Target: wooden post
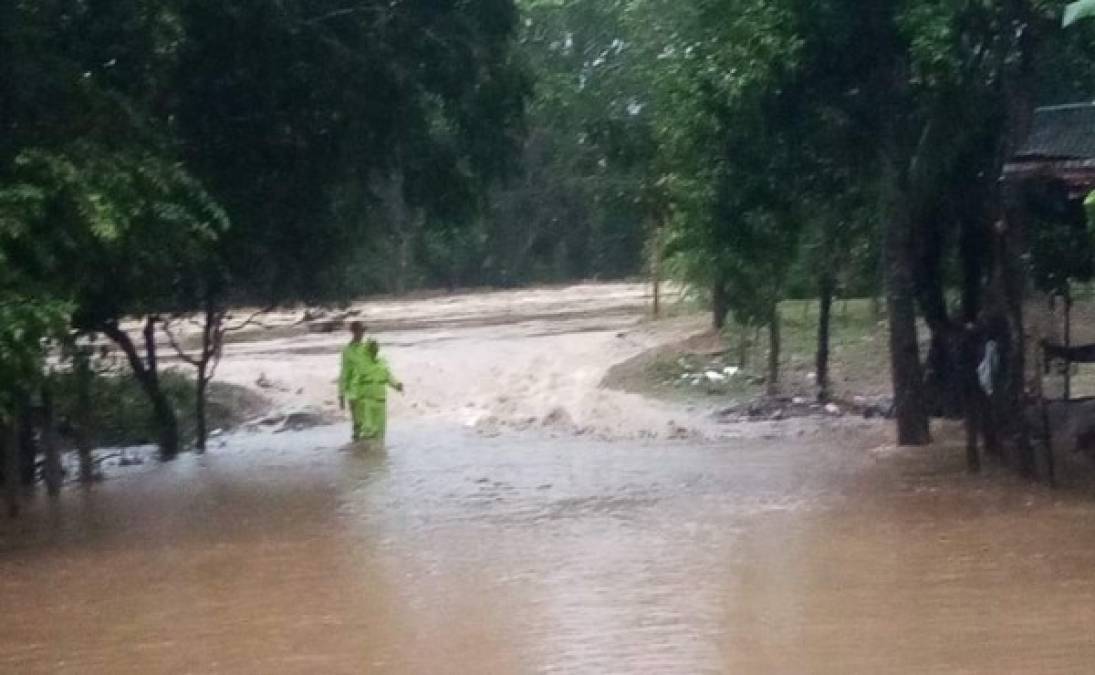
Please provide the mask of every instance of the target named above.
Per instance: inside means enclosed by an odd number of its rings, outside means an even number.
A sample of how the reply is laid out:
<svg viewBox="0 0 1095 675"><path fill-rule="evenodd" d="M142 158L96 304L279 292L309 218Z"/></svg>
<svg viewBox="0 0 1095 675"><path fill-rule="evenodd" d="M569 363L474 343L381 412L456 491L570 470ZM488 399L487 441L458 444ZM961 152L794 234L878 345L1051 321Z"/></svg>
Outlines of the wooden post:
<svg viewBox="0 0 1095 675"><path fill-rule="evenodd" d="M1072 300L1070 284L1066 282L1064 294L1064 346L1067 351L1071 346L1071 322ZM1064 384L1064 400L1067 401L1071 399L1071 379L1072 361L1066 356L1065 361Z"/></svg>

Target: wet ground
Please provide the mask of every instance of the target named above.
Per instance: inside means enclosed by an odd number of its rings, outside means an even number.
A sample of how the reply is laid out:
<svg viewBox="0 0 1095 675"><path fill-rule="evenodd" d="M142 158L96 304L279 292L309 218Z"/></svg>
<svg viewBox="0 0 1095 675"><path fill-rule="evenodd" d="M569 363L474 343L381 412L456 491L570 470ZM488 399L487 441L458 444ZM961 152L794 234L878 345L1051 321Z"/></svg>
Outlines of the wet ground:
<svg viewBox="0 0 1095 675"><path fill-rule="evenodd" d="M1052 493L996 475L965 477L958 450L877 451L848 435L799 441L755 440L710 445L610 443L520 435L488 439L456 428L420 426L398 431L388 454L356 454L340 447L345 428L237 437L217 453L142 467L87 491L71 490L55 505L40 497L23 518L0 525L0 672L171 673L695 673L1090 672L1095 653L1095 501L1067 491Z"/></svg>

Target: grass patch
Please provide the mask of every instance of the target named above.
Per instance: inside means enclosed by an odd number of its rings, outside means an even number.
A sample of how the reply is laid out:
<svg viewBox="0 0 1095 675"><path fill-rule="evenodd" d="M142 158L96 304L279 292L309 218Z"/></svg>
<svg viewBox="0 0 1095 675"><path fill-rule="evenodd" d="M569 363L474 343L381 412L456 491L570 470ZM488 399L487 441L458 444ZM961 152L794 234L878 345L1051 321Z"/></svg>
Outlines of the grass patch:
<svg viewBox="0 0 1095 675"><path fill-rule="evenodd" d="M136 379L130 373L96 377L91 390L93 418L92 442L96 447L129 446L154 443L157 437L150 403ZM262 413L269 405L264 397L248 388L214 381L208 386L207 423L209 430L230 430ZM180 439L185 446L194 442L196 431L194 380L180 371L168 370L161 373L161 386L179 418ZM72 374L61 374L56 377L54 392L59 431L66 446L74 443L74 423L76 407L76 383Z"/></svg>
<svg viewBox="0 0 1095 675"><path fill-rule="evenodd" d="M768 348L768 331L745 330L732 326L720 335L711 333L694 336L676 344L649 351L612 368L605 379L604 386L672 399L717 398L727 403L748 401L762 397L766 391ZM890 395L888 345L885 321L877 317L872 302L866 298L835 302L831 314L830 373L832 394L837 398L850 400L857 396L872 398ZM811 398L816 395L815 369L818 311L818 302L793 300L780 303L782 335L780 393L785 396ZM726 368L738 369L724 380L713 380L702 376L708 372L726 374Z"/></svg>

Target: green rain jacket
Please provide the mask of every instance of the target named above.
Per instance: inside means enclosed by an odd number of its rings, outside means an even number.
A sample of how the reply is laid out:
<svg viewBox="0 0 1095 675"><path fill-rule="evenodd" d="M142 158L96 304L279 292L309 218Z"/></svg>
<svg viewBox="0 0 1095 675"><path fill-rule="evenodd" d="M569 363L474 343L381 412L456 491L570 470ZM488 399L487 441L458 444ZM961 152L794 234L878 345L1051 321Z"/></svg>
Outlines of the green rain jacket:
<svg viewBox="0 0 1095 675"><path fill-rule="evenodd" d="M364 342L347 344L342 353L341 368L339 383L339 395L349 400L357 400L365 398L369 388L371 371L374 363Z"/></svg>
<svg viewBox="0 0 1095 675"><path fill-rule="evenodd" d="M369 399L374 400L386 400L388 386L396 386L398 383L392 375L386 361L380 357L375 359L370 355L367 343L350 343L343 349L341 373L339 381L339 394L349 400Z"/></svg>

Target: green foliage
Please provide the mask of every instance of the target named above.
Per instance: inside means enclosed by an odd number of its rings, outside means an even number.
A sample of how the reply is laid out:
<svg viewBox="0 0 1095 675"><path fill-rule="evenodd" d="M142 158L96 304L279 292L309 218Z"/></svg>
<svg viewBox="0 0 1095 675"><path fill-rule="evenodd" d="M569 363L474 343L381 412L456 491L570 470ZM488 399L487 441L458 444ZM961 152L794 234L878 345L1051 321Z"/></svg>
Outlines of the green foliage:
<svg viewBox="0 0 1095 675"><path fill-rule="evenodd" d="M652 181L657 155L651 128L653 102L645 90L645 77L650 65L628 22L629 1L579 0L568 2L523 1L523 25L517 41L521 55L538 77L530 106L520 174L493 192L485 226L487 258L482 280L503 285L604 275L614 278L640 270L644 237L652 214L644 201L646 186Z"/></svg>
<svg viewBox="0 0 1095 675"><path fill-rule="evenodd" d="M10 420L18 411L21 400L42 377L47 345L52 340L57 340L64 335L71 308L65 303L52 300L28 297L9 292L0 292L0 420Z"/></svg>
<svg viewBox="0 0 1095 675"><path fill-rule="evenodd" d="M801 223L795 203L797 181L793 180L801 156L794 143L797 131L790 115L793 101L787 94L793 83L802 44L791 29L788 13L777 3L743 2L702 2L659 33L669 38L658 46L658 60L664 62L667 75L654 80L661 101L657 132L668 157L669 177L665 184L674 207L668 244L670 267L682 280L703 287L720 287L740 323L765 323L782 294L788 270L794 260Z"/></svg>
<svg viewBox="0 0 1095 675"><path fill-rule="evenodd" d="M210 3L194 0L180 3L180 17L186 36L172 87L177 95L171 110L187 164L231 214L234 227L218 249L228 275L218 285L238 298L278 302L306 299L336 299L361 282L338 275L373 261L354 261L377 250L379 241L393 234L403 236L406 223L387 218L378 191L395 178L407 213L425 212L433 221L469 223L481 207L481 196L490 181L510 171L522 120L528 78L511 49L518 13L510 0L468 0L458 3L392 3L370 0L355 3L280 1Z"/></svg>
<svg viewBox="0 0 1095 675"><path fill-rule="evenodd" d="M7 251L12 268L58 296L72 299L76 306L76 322L87 330L129 314L164 311L193 302L193 285L217 240L228 228L227 215L177 163L139 152L111 152L90 144L76 144L62 153L30 149L15 158L11 187L0 189L0 220L9 224L0 240L0 250Z"/></svg>
<svg viewBox="0 0 1095 675"><path fill-rule="evenodd" d="M1062 17L1062 26L1067 28L1074 23L1082 19L1095 16L1095 1L1091 0L1077 0L1079 1L1069 3L1066 7Z"/></svg>

